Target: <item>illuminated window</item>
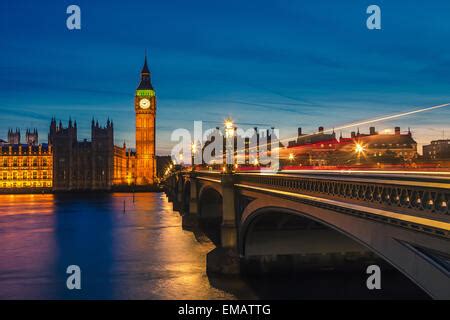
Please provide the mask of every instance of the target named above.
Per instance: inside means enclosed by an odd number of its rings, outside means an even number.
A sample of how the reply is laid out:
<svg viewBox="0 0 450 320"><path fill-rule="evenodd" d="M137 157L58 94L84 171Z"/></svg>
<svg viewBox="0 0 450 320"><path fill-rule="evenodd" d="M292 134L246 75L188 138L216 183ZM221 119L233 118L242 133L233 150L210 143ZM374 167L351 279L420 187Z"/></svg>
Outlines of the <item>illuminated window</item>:
<svg viewBox="0 0 450 320"><path fill-rule="evenodd" d="M38 162L36 158L34 158L33 161L33 165L35 168L38 164Z"/></svg>
<svg viewBox="0 0 450 320"><path fill-rule="evenodd" d="M33 179L37 179L37 173L35 170L33 173Z"/></svg>

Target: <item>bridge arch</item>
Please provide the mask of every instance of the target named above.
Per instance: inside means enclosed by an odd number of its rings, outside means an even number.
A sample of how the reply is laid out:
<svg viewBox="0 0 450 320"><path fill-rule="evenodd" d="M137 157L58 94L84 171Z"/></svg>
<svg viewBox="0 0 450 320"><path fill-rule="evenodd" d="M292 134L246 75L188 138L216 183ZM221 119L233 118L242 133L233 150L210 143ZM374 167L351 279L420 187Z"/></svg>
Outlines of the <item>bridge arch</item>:
<svg viewBox="0 0 450 320"><path fill-rule="evenodd" d="M201 199L204 195L204 193L211 189L215 191L222 197L222 190L220 184L213 183L208 181L202 181L201 185L199 189L198 198Z"/></svg>
<svg viewBox="0 0 450 320"><path fill-rule="evenodd" d="M201 219L222 218L222 211L223 201L221 191L216 187L212 185L205 185L200 189L199 194L199 216Z"/></svg>
<svg viewBox="0 0 450 320"><path fill-rule="evenodd" d="M375 255L371 248L367 248L366 244L344 231L338 229L328 223L315 218L296 210L271 206L258 209L246 216L241 228L240 234L239 249L241 255L246 257L257 256L298 255L303 256L301 264L306 267L310 265L316 269L318 262L323 267L336 267L336 263L342 263L348 260L354 261L364 259L368 261L375 261ZM321 256L321 261L317 261L317 256Z"/></svg>
<svg viewBox="0 0 450 320"><path fill-rule="evenodd" d="M448 288L448 273L422 254L410 243L418 242L444 253L449 241L433 239L424 234L414 233L402 228L387 225L380 222L362 218L349 214L345 214L325 208L286 199L273 197L269 195L253 194L255 198L244 210L240 219L239 240L238 249L241 255L247 259L253 255L308 254L313 253L317 246L321 249L326 251L331 248L327 244L337 245L335 243L323 241L307 245L302 245L301 241L313 240L307 235L299 236L288 232L276 232L277 227L281 230L289 230L294 217L298 217L297 223L304 226L311 222L313 229L316 224L324 229L326 234L332 239L343 240L350 256L369 250L401 272L413 282L433 297L446 296ZM274 232L264 232L264 224L269 224ZM285 249L297 245L297 248L285 250ZM276 239L272 235L277 235ZM315 242L318 237L314 237Z"/></svg>

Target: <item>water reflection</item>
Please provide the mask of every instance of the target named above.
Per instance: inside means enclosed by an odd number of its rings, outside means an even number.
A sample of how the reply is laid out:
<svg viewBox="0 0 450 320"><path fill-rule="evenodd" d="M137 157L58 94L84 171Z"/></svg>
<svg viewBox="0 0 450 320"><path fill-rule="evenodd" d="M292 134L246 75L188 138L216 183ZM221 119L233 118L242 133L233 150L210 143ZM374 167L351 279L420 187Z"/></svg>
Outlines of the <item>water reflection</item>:
<svg viewBox="0 0 450 320"><path fill-rule="evenodd" d="M0 255L0 298L36 298L53 295L53 275L52 266L55 261L56 242L54 238L55 214L54 195L0 195L0 242L1 246Z"/></svg>
<svg viewBox="0 0 450 320"><path fill-rule="evenodd" d="M246 278L208 277L205 272L206 254L215 246L201 230L186 231L182 229L181 218L178 213L172 211L172 207L163 194L154 193L118 194L93 194L29 195L0 195L0 299L187 299L322 298L371 298L426 297L397 274L383 276L386 295L367 293L365 286L365 273L348 275L328 273L285 276L280 278L266 277ZM80 265L82 272L82 291L66 289L66 267L72 264Z"/></svg>
<svg viewBox="0 0 450 320"><path fill-rule="evenodd" d="M182 230L180 216L172 210L172 206L162 194L150 197L146 194L136 194L135 201L128 195L115 194L114 199L115 206L122 209L125 201L125 211L119 221L119 226L114 234L114 245L117 254L116 258L121 263L116 263L114 269L114 279L120 277L121 281L117 283L117 298L121 297L122 293L134 288L130 293L132 298L168 299L199 299L222 298L233 298L233 296L211 287L205 272L205 254L212 249L212 244L198 244L191 233Z"/></svg>
<svg viewBox="0 0 450 320"><path fill-rule="evenodd" d="M180 216L172 210L164 195L144 193L130 194L123 193L111 194L98 194L24 195L0 195L0 242L2 246L0 253L0 298L5 299L29 298L74 299L207 299L234 298L232 294L211 286L205 271L205 255L214 246L208 242L198 243L192 233L182 230ZM67 290L65 284L67 275L66 268L72 264L80 265L82 273L82 290Z"/></svg>

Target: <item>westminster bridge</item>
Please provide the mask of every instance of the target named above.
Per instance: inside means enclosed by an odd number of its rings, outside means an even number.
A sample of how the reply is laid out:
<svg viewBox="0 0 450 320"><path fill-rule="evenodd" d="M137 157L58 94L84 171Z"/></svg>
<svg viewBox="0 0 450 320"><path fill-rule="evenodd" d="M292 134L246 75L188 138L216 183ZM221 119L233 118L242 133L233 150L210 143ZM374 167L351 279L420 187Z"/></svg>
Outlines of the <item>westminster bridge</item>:
<svg viewBox="0 0 450 320"><path fill-rule="evenodd" d="M213 219L221 221L217 231L218 247L207 255L207 272L235 274L240 272L243 261L256 261L262 265L288 257L298 265L306 267L337 267L351 261L377 259L382 260L400 271L435 299L450 299L450 176L441 176L422 173L412 174L403 174L368 172L351 173L331 172L259 173L225 173L210 171L178 171L170 174L164 181L165 191L174 208L183 215L183 225L188 228L196 226L199 222Z"/></svg>

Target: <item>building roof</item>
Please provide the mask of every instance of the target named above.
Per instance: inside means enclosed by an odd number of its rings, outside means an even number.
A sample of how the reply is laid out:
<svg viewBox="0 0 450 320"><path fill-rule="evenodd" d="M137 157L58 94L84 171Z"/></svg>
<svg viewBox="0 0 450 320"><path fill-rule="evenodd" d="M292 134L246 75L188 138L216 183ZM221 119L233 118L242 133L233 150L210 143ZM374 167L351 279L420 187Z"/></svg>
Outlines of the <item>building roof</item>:
<svg viewBox="0 0 450 320"><path fill-rule="evenodd" d="M28 151L29 149L27 148L31 148L32 152L38 152L39 150L39 146L41 146L41 151L46 152L48 151L49 147L47 143L45 143L38 145L18 144L6 144L0 145L0 151L6 153L9 151L9 147L11 147L13 152L18 152L20 145L22 148L22 152Z"/></svg>
<svg viewBox="0 0 450 320"><path fill-rule="evenodd" d="M374 135L360 137L356 137L355 140L359 140L367 144L368 148L387 148L391 149L400 148L404 148L405 146L410 147L417 144L410 134L378 134Z"/></svg>

